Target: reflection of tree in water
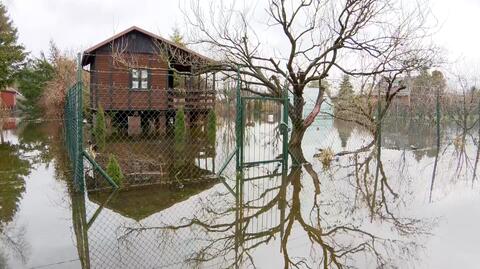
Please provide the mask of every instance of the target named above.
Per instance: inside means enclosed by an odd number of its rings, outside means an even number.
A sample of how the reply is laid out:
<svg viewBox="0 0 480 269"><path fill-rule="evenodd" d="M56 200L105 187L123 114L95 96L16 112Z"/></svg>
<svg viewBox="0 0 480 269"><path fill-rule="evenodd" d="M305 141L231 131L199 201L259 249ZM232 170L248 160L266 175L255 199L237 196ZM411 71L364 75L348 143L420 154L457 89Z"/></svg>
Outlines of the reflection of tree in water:
<svg viewBox="0 0 480 269"><path fill-rule="evenodd" d="M400 206L383 170L380 182L376 206L372 207L371 201L373 184L371 168L375 159L372 154L367 153L364 157L357 156L354 168L356 173L355 177L347 176L343 185L346 189L335 187L328 189L328 182L322 183L322 192L318 188L316 180L306 180L302 171L312 172L297 166L292 169L286 178L272 176L254 181L246 181L242 187L241 195L235 201L222 194L203 201L193 217L183 219L182 223L160 225L153 227L129 227L123 238L133 238L144 232L155 230L163 237L172 237L185 231L190 231L197 250L184 261L193 265L210 264L224 268L255 266L258 261L254 251L268 244L272 251L277 251L275 242L279 244L285 268L340 268L356 265L356 261L365 256L380 267L395 266L396 262L403 259L411 261L418 245L414 238L426 232L423 221L394 215L396 211L390 206ZM298 248L298 238L304 239L302 249ZM262 174L272 174L273 167L267 172ZM296 155L297 160L305 159L301 156ZM368 222L373 212L372 223ZM250 172L246 171L244 176L249 176ZM335 180L344 182L341 178Z"/></svg>
<svg viewBox="0 0 480 269"><path fill-rule="evenodd" d="M62 166L59 153L63 152L62 145L60 124L56 122L38 123L29 122L21 124L15 132L19 140L18 144L13 144L7 141L0 143L0 249L9 251L0 253L0 269L3 262L5 264L9 254L13 254L25 263L28 253L28 242L25 241L25 231L24 226L15 223L15 217L19 204L26 189L25 184L25 177L29 175L31 170L34 165L42 163L47 165L55 158L56 173L64 175L67 170L65 164L62 169Z"/></svg>
<svg viewBox="0 0 480 269"><path fill-rule="evenodd" d="M433 158L436 153L435 145L436 141L436 135L433 122L421 121L416 121L405 119L398 119L394 121L384 121L382 124L382 147L388 149L407 150L411 150L414 154L417 161L421 160L425 156Z"/></svg>
<svg viewBox="0 0 480 269"><path fill-rule="evenodd" d="M334 128L337 130L341 143L342 148L345 148L347 145L349 138L350 138L354 128L353 128L352 124L339 119L334 119L333 124Z"/></svg>
<svg viewBox="0 0 480 269"><path fill-rule="evenodd" d="M55 178L63 180L68 183L70 179L68 172L70 169L64 146L62 121L46 121L44 122L27 122L24 127L21 127L18 135L21 147L25 152L30 152L29 157L32 164L43 164L47 166L52 165L54 166Z"/></svg>
<svg viewBox="0 0 480 269"><path fill-rule="evenodd" d="M19 146L5 142L0 145L0 249L10 250L10 252L20 257L23 262L26 258L25 250L27 245L24 239L25 232L23 228L12 223L20 202L25 191L25 181L24 177L30 173L30 163L25 159L24 152L20 150ZM0 263L6 263L7 253L0 253Z"/></svg>
<svg viewBox="0 0 480 269"><path fill-rule="evenodd" d="M30 163L25 158L25 153L19 146L3 140L0 144L0 268L6 267L8 255L4 250L8 250L15 255L20 257L23 262L26 258L25 255L26 243L24 239L25 233L23 228L13 224L12 222L17 211L20 201L25 190L25 181L24 177L30 173Z"/></svg>
<svg viewBox="0 0 480 269"><path fill-rule="evenodd" d="M35 164L40 163L47 163L52 160L53 156L49 149L49 143L48 135L46 132L47 127L43 127L46 123L27 122L21 125L17 131L19 141L19 145L23 151L33 153L35 154L29 156L31 161Z"/></svg>
<svg viewBox="0 0 480 269"><path fill-rule="evenodd" d="M24 159L23 152L20 151L18 146L8 143L0 144L0 218L0 222L7 223L12 221L17 209L19 203L25 190L25 182L24 177L29 174L30 165L28 161Z"/></svg>
<svg viewBox="0 0 480 269"><path fill-rule="evenodd" d="M8 254L12 254L19 259L24 263L26 263L29 252L29 245L25 238L26 234L25 226L18 225L15 223L10 223L10 225L2 225L0 222L0 267L1 269L2 262L6 264L8 258ZM2 252L2 250L7 250L8 252Z"/></svg>
<svg viewBox="0 0 480 269"><path fill-rule="evenodd" d="M6 255L3 251L3 248L0 248L0 268L7 268L7 260Z"/></svg>

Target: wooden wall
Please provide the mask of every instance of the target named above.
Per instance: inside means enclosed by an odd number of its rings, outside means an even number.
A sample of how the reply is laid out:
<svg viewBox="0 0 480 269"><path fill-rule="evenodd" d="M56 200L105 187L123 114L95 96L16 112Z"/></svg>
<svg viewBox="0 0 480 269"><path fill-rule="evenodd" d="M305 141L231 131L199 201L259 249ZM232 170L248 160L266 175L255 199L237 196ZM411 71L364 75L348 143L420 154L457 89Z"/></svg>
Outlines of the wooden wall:
<svg viewBox="0 0 480 269"><path fill-rule="evenodd" d="M108 52L97 52L90 68L91 74L91 97L92 107L97 109L99 104L106 110L163 110L167 109L167 88L168 67L165 62L159 59L158 55L141 53L130 53L119 56L112 57L112 53ZM133 67L150 69L150 90L130 90L130 72L128 66Z"/></svg>

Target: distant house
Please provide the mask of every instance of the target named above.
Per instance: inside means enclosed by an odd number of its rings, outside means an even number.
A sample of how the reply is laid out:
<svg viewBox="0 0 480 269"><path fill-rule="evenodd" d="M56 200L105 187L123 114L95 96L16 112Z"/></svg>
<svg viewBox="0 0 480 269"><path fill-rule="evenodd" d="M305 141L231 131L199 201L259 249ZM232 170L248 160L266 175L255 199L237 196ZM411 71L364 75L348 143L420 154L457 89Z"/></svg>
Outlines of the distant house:
<svg viewBox="0 0 480 269"><path fill-rule="evenodd" d="M11 87L7 87L6 89L2 90L0 90L0 109L5 109L9 111L13 112L17 110L17 100L23 98L23 96L17 90Z"/></svg>
<svg viewBox="0 0 480 269"><path fill-rule="evenodd" d="M390 94L396 93L392 103L397 106L401 106L410 107L411 103L412 81L408 78L401 78L396 80L393 86L390 90ZM372 101L377 102L379 94L383 98L385 98L388 88L388 84L383 78L372 91L370 97ZM400 90L400 86L406 86L406 88Z"/></svg>
<svg viewBox="0 0 480 269"><path fill-rule="evenodd" d="M175 113L180 107L184 109L188 120L193 121L197 115L205 115L213 108L215 87L214 73L199 73L197 68L210 64L212 60L183 46L179 45L143 29L134 26L113 36L86 50L83 55L82 66L89 66L90 78L90 107L94 112L100 106L107 112L115 116L116 121L122 123L130 125L138 125L141 120L142 126L152 126L147 121L161 128L174 118Z"/></svg>

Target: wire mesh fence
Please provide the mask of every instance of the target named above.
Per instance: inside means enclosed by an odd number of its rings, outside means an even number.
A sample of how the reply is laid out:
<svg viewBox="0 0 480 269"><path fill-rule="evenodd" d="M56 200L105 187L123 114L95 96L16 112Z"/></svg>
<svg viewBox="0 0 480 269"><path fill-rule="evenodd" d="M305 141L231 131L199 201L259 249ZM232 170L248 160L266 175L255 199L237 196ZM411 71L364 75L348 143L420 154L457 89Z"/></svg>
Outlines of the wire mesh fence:
<svg viewBox="0 0 480 269"><path fill-rule="evenodd" d="M223 163L236 150L230 146L224 146L235 142L235 129L236 105L235 96L236 82L228 75L221 76L214 73L196 75L149 69L116 69L109 72L94 70L90 70L90 79L82 90L80 83L69 89L65 107L66 145L75 170L85 167L85 171L76 176L75 182L81 182L80 177L84 175L87 190L107 189L113 186L128 187L157 184L181 186L198 182L210 182L218 179L217 173ZM222 140L222 146L217 146Z"/></svg>
<svg viewBox="0 0 480 269"><path fill-rule="evenodd" d="M188 77L190 85L181 88L171 89L160 88L142 84L138 87L149 87L140 89L113 85L109 86L92 82L90 86L90 100L94 100L90 107L89 124L85 130L91 134L89 139L97 162L103 167L111 167L116 161L122 176L115 179L125 186L161 183L171 183L182 184L195 179L206 178L214 174L214 163L215 151L214 146L216 134L215 95L211 90L207 79ZM87 179L88 187L94 189L101 186L101 182L92 177ZM150 76L142 70L132 75L134 77ZM156 80L157 73L150 73L151 80ZM97 80L100 74L94 74Z"/></svg>
<svg viewBox="0 0 480 269"><path fill-rule="evenodd" d="M327 105L322 110L323 117L317 118L303 143L318 145L311 152L307 146L303 149L314 156L329 174L342 174L346 177L352 177L360 172L364 172L369 176L380 179L413 169L420 163L424 163L428 169L428 174L423 173L430 185L430 200L434 195L434 185L438 183L439 178L448 178L454 181L461 179L472 183L476 181L479 151L479 138L480 100L478 91L474 90L452 92L431 90L423 93L413 93L386 101L384 95L379 103L376 98L368 98L360 96L351 96L349 101L336 98L327 101ZM358 157L368 159L369 173L358 170ZM383 167L386 160L398 166L387 169ZM404 156L393 162L390 158L399 153ZM314 100L310 99L306 102L312 106ZM318 141L321 136L323 141Z"/></svg>
<svg viewBox="0 0 480 269"><path fill-rule="evenodd" d="M472 178L475 156L478 146L478 118L474 99L469 116L465 117L464 102L458 102L458 108L453 109L436 102L427 110L430 116L413 117L403 111L411 108L399 106L389 111L378 125L376 108L372 108L371 121L373 128L335 117L335 101L329 100L305 135L303 143L303 153L311 162L321 181L321 195L317 196L314 184L309 175L285 178L278 162L252 164L264 160L276 160L282 152L281 107L276 101L257 103L256 99L247 99L242 114L245 123L243 141L244 164L241 184L237 184L239 179L235 162L226 160L233 159L237 141L235 100L217 92L215 99L216 132L210 161L195 154L207 149L195 135L204 135L208 141L208 127L199 128L209 122L185 123L187 152L193 156L179 158L213 175L222 170L225 185L207 180L188 182L178 174L174 181L168 181L154 188L150 186L112 192L91 192L80 199L84 205L84 218L78 218L77 243L85 258L85 268L219 268L246 267L253 265L268 253L278 254L274 260L281 261L286 252L279 252L284 234L291 234L288 243L290 253L297 253L306 263L321 266L323 255L321 245L315 244L302 231L300 222L290 226L282 222L293 221L302 213L306 222L312 221L311 228L325 231L353 223L364 230L360 220L369 219L368 213L354 211L364 204L376 214L381 214L381 207L396 203L396 198L382 201L382 188L388 196L388 188L400 196L400 203L405 202L409 194L399 191L415 185L412 178L418 177L423 184L439 184L457 174L456 167L462 156L462 148L471 160L467 177ZM128 116L123 130L108 122L114 132L106 136L105 150L94 150L97 159L101 163L99 155L115 154L123 173L127 176L121 156L132 161L142 160L148 155L152 162L159 162L162 153L173 158L171 166L175 169L176 156L180 156L176 150L176 114L172 126L166 128L164 133L152 132L155 121L147 117L147 124L140 123L141 133L129 133ZM352 246L369 244L368 240L356 234L346 232L340 236L325 237L329 249L341 249L350 263L364 254L356 251L347 252ZM98 147L95 135L96 110L92 110L85 131L91 147ZM315 196L325 215L320 218L308 205ZM330 165L322 165L326 156L318 156L326 149L331 149ZM377 167L380 171L378 177L378 193L373 194ZM311 110L313 100L307 99L306 114ZM433 167L436 157L442 169L435 171ZM235 83L230 83L228 93L235 92ZM378 252L383 243L374 242L373 246ZM307 257L306 253L316 253L318 259ZM139 180L139 185L158 183ZM122 156L116 151L124 143ZM172 180L171 175L167 174L161 180ZM438 177L434 183L430 182L432 174ZM382 225L389 225L389 219L384 219ZM230 195L241 191L241 197ZM182 166L183 171L189 171L189 166ZM105 118L112 117L104 109ZM372 197L377 197L376 204L372 204ZM440 133L440 148L436 139ZM130 186L136 185L125 179ZM348 191L354 186L355 192ZM390 252L386 257L394 257Z"/></svg>
<svg viewBox="0 0 480 269"><path fill-rule="evenodd" d="M67 90L65 105L64 116L65 144L72 168L73 174L72 172L74 186L78 191L83 191L84 187L83 172L84 174L83 157L83 134L82 130L83 120L82 98L83 90L82 83L78 82Z"/></svg>
<svg viewBox="0 0 480 269"><path fill-rule="evenodd" d="M339 207L348 204L341 212L353 212L348 202L354 201L354 207L366 206L371 215L390 214L387 205L395 204L402 185L410 186L415 172L407 170L429 167L420 174L430 180L430 199L438 176L443 173L450 177L475 178L480 146L478 123L480 116L480 104L476 93L452 94L442 93L402 96L387 102L355 95L352 100L326 99L320 113L303 137L302 152L313 165L302 163L311 178L304 178L300 171L289 170L294 161L285 162L289 131L285 99L270 99L243 93L238 97L239 84L234 75L206 73L199 75L171 72L167 70L134 68L129 70L90 71L90 82L82 89L79 83L68 91L65 119L68 152L75 172L81 167L88 192L75 198L74 227L81 260L85 268L149 268L234 267L240 261L253 260L249 253L259 246L275 240L277 232L283 240L286 218L294 223L305 206L301 206L314 198L316 205L321 183L323 195L333 184L355 186L355 197L344 198L351 193L345 192L324 204ZM304 119L315 105L316 97L305 96ZM311 229L320 229L325 223L310 210L311 217L316 221ZM292 224L296 240L303 241L301 229ZM114 191L101 191L112 187L106 176L123 189ZM312 197L299 196L303 184L309 186L307 191ZM384 194L393 196L388 202ZM245 258L238 258L239 253L245 254ZM287 178L288 170L294 175Z"/></svg>

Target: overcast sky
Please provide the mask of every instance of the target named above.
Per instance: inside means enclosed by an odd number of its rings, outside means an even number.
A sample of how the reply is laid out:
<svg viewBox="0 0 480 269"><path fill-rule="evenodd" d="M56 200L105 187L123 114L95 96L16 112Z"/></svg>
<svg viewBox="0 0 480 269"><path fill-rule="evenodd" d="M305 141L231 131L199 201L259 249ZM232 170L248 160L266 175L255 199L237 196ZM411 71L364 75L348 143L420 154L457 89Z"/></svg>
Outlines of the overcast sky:
<svg viewBox="0 0 480 269"><path fill-rule="evenodd" d="M49 40L54 40L60 48L78 51L85 49L130 26L135 25L166 37L172 32L172 28L176 25L183 26L183 15L180 10L178 1L172 0L137 0L133 1L121 0L3 0L8 9L10 15L18 29L20 42L30 51L35 54L48 49ZM446 49L449 61L455 62L460 60L476 64L480 63L480 37L478 30L480 23L480 0L430 0L433 12L442 26L434 38L437 43Z"/></svg>

